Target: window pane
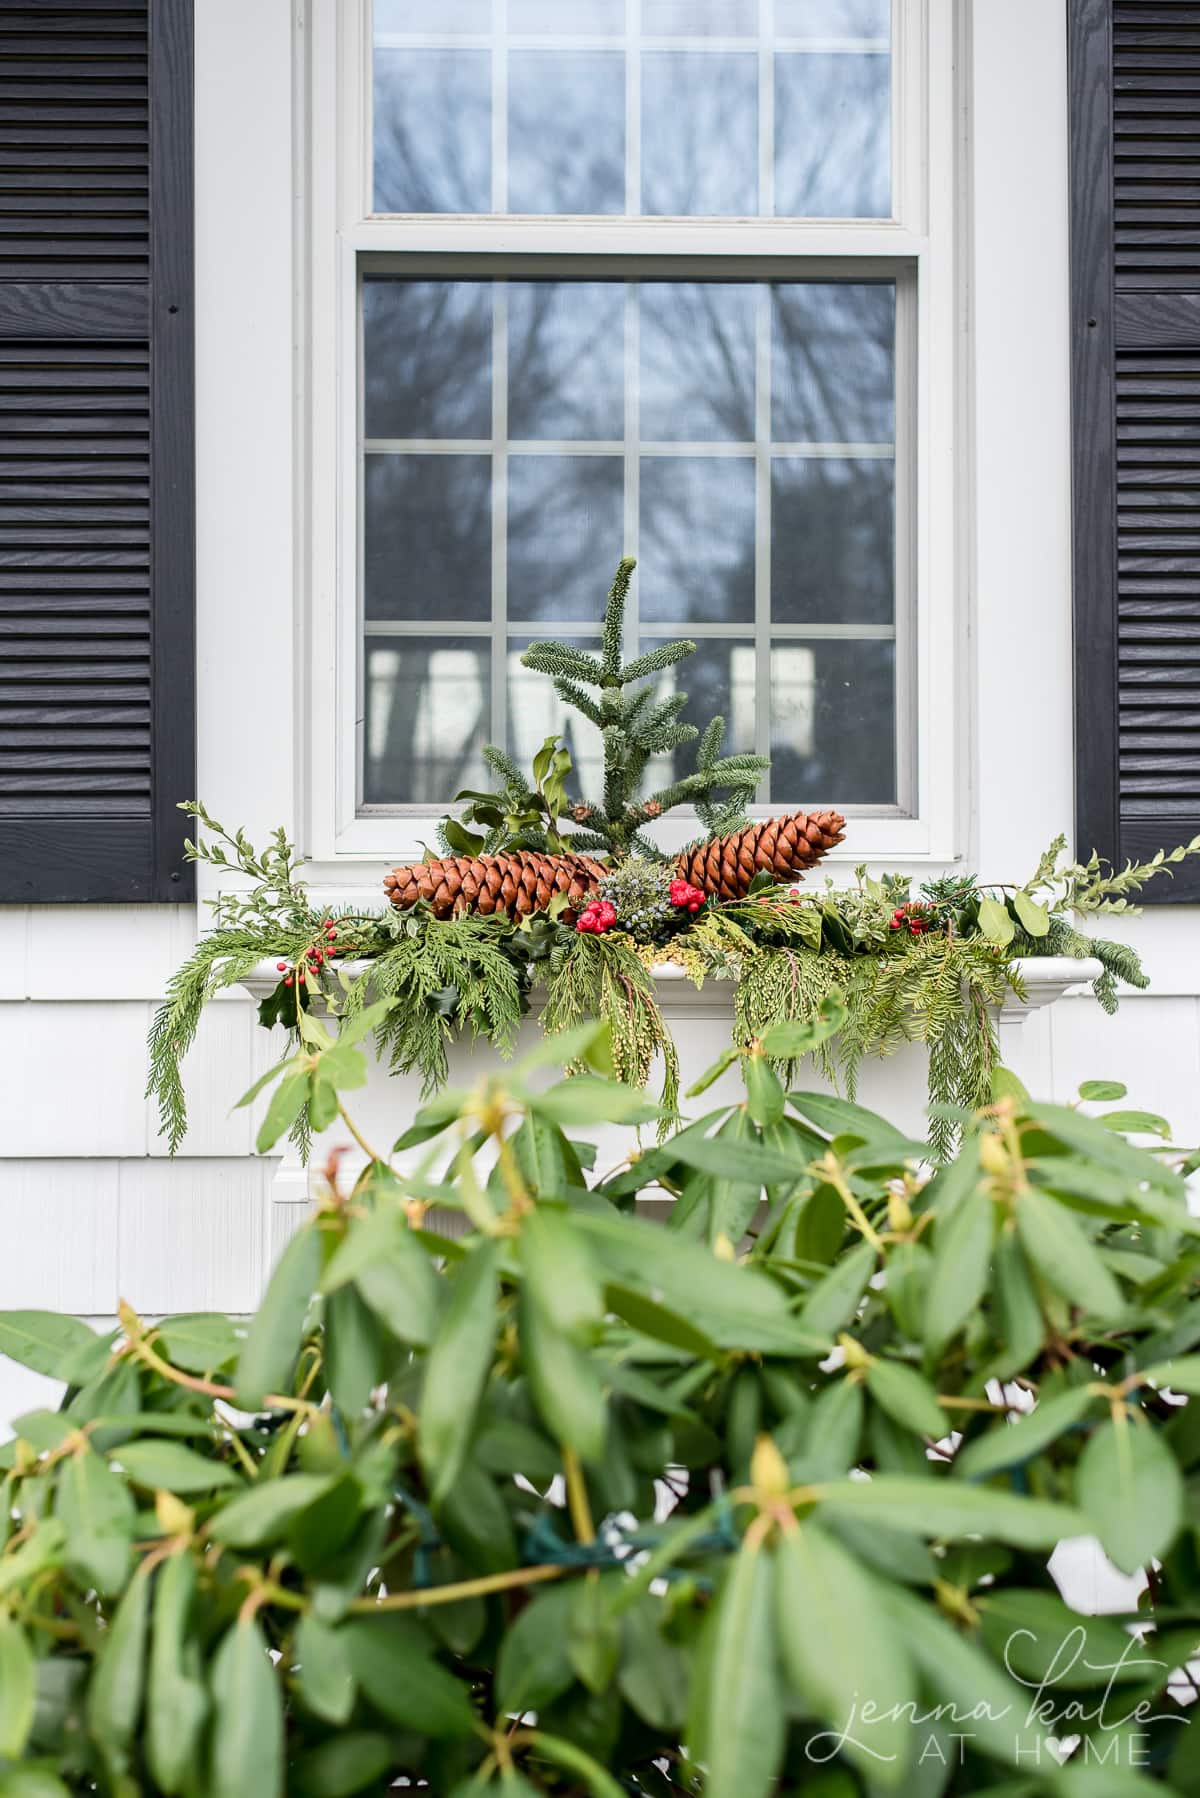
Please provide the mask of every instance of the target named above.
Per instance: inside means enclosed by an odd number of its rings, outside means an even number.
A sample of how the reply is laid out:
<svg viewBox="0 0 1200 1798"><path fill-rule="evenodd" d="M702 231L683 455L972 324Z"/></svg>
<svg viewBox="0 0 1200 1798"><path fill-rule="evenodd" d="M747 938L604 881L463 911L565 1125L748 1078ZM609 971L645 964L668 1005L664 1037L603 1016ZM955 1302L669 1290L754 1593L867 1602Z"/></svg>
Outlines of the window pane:
<svg viewBox="0 0 1200 1798"><path fill-rule="evenodd" d="M563 737L572 757L575 773L574 786L586 797L598 803L603 795L603 751L600 735L560 699L549 679L523 668L519 658L538 637L520 634L510 636L507 663L507 701L508 721L506 747L520 766L527 769L546 738L551 735ZM598 651L599 635L573 633L570 641L587 651Z"/></svg>
<svg viewBox="0 0 1200 1798"><path fill-rule="evenodd" d="M770 783L772 798L796 805L815 803L889 805L896 801L894 644L889 641L856 640L776 641L771 648Z"/></svg>
<svg viewBox="0 0 1200 1798"><path fill-rule="evenodd" d="M750 284L692 283L643 283L640 302L640 399L642 439L651 441L754 440L756 289Z"/></svg>
<svg viewBox="0 0 1200 1798"><path fill-rule="evenodd" d="M645 620L678 622L682 635L688 623L754 620L756 471L753 458L643 457L641 464L639 575L641 617Z"/></svg>
<svg viewBox="0 0 1200 1798"><path fill-rule="evenodd" d="M491 202L491 57L488 51L425 48L377 49L374 61L374 208L379 213L488 212Z"/></svg>
<svg viewBox="0 0 1200 1798"><path fill-rule="evenodd" d="M365 723L363 797L366 805L441 804L465 786L478 786L488 777L478 750L491 734L489 694L490 647L486 639L442 637L367 637L365 648Z"/></svg>
<svg viewBox="0 0 1200 1798"><path fill-rule="evenodd" d="M642 0L640 31L627 39L624 0L509 0L501 30L498 7L481 0L379 0L374 27L374 204L376 211L611 215L889 217L891 209L891 66L889 0L776 0L774 34L760 35L758 0Z"/></svg>
<svg viewBox="0 0 1200 1798"><path fill-rule="evenodd" d="M758 215L758 55L664 51L644 53L642 60L642 212L648 215L731 216Z"/></svg>
<svg viewBox="0 0 1200 1798"><path fill-rule="evenodd" d="M529 214L604 214L624 211L625 111L624 55L607 52L537 50L509 52L508 211Z"/></svg>
<svg viewBox="0 0 1200 1798"><path fill-rule="evenodd" d="M623 538L623 462L619 456L595 457L513 456L509 463L508 615L511 619L592 622L599 614L597 595L603 588L606 568L617 563Z"/></svg>
<svg viewBox="0 0 1200 1798"><path fill-rule="evenodd" d="M637 556L628 654L675 634L694 637L698 652L659 685L690 693L689 717L702 726L716 710L725 715L730 747L775 746L774 802L896 804L895 285L887 282L440 280L365 276L363 451L364 680L372 722L361 797L370 806L451 801L451 769L476 750L460 716L449 722L446 741L416 717L435 691L481 716L472 681L496 708L489 726L526 758L561 721L559 704L516 664L521 647L532 637L594 638L618 557ZM596 763L599 745L573 724L572 753ZM418 733L391 750L391 735ZM398 702L411 716L390 719Z"/></svg>
<svg viewBox="0 0 1200 1798"><path fill-rule="evenodd" d="M488 619L491 609L491 538L490 459L482 455L367 455L364 480L365 606L369 620Z"/></svg>
<svg viewBox="0 0 1200 1798"><path fill-rule="evenodd" d="M363 314L365 386L364 423L367 438L490 438L492 413L492 293L490 284L441 281L406 281L372 278L364 283Z"/></svg>
<svg viewBox="0 0 1200 1798"><path fill-rule="evenodd" d="M890 459L865 460L776 458L772 464L772 618L781 623L891 623L894 617L894 468Z"/></svg>
<svg viewBox="0 0 1200 1798"><path fill-rule="evenodd" d="M890 214L890 64L886 55L802 52L778 55L775 64L775 209L777 216L816 217L882 217Z"/></svg>
<svg viewBox="0 0 1200 1798"><path fill-rule="evenodd" d="M508 416L510 437L516 441L537 439L602 440L621 439L624 428L624 283L509 282L508 287ZM469 378L468 370L460 370L460 378Z"/></svg>
<svg viewBox="0 0 1200 1798"><path fill-rule="evenodd" d="M724 753L754 752L756 730L755 645L747 640L704 638L693 655L665 670L656 683L660 699L681 690L688 694L688 703L680 717L702 732L717 714L725 717ZM648 772L647 785L666 783L690 771L694 765L695 746L689 743L673 754L654 757ZM646 654L667 638L643 635L640 650Z"/></svg>

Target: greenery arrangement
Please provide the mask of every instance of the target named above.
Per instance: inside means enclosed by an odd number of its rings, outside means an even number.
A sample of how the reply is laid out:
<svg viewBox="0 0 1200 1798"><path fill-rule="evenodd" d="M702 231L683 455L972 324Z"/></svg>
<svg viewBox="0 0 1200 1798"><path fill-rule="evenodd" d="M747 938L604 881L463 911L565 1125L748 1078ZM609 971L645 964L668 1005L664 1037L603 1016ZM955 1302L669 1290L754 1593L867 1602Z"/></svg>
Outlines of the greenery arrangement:
<svg viewBox="0 0 1200 1798"><path fill-rule="evenodd" d="M900 876L796 891L778 871L808 866L840 833L841 820L829 813L753 824L744 810L766 765L759 757L721 755L724 721L716 717L700 737L694 770L644 795L653 755L674 751L698 733L680 720L685 694L657 697L652 678L695 649L680 641L623 664L623 620L632 562L626 560L608 599L599 658L563 642L536 644L522 658L603 734L603 802L573 794L570 754L552 737L539 752L529 779L495 746L484 751L498 789L460 794L464 810L441 825L440 846L450 860L395 871L386 884L403 901L378 912L314 908L282 831L260 855L240 832L229 834L199 804L185 807L209 834L187 852L239 878L246 887L216 900L214 926L175 975L151 1031L149 1088L173 1150L186 1130L181 1064L207 1000L267 958L278 960L279 986L260 1008L264 1025L284 1024L301 1041L314 1000L350 1021L374 998L394 1000L378 1027L378 1047L394 1071L420 1070L427 1093L444 1083L451 1035L483 1036L507 1053L536 986L551 1032L597 1017L608 1022L619 1079L644 1086L659 1061L663 1110L670 1115L678 1099L678 1062L652 977L656 963L680 962L694 981L735 980L736 1045L743 1046L773 1023L804 1021L835 988L846 996L842 1028L819 1050L822 1067L852 1096L863 1057L887 1054L910 1038L928 1045L930 1102L970 1109L987 1101L997 1056L993 1008L1021 987L1020 958L1045 954L1099 959L1098 1000L1115 1010L1118 980L1146 985L1137 956L1128 946L1080 931L1084 915L1126 911L1142 884L1200 848L1200 841L1120 870L1067 860L1065 838L1056 840L1026 883L1004 887L961 876L913 888ZM709 836L670 859L646 828L684 802L693 805ZM945 1111L934 1110L932 1143L944 1153L954 1134ZM302 1149L318 1120L302 1109L294 1125ZM489 912L471 909L487 868Z"/></svg>
<svg viewBox="0 0 1200 1798"><path fill-rule="evenodd" d="M1200 1261L1183 1179L1200 1161L1168 1148L1169 1126L1154 1114L1037 1104L1007 1075L942 1167L878 1116L826 1093L786 1090L775 1069L834 1042L847 1008L830 993L806 1023L779 1023L738 1050L746 1101L708 1113L589 1185L590 1150L567 1131L654 1120L658 1107L612 1078L606 1029L594 1024L550 1041L509 1075L432 1100L395 1144L426 1158L407 1176L374 1151L349 1191L332 1158L317 1208L286 1247L256 1317L175 1316L151 1324L126 1307L114 1332L50 1313L0 1312L0 1351L67 1384L61 1407L23 1415L0 1453L0 1793L5 1798L157 1794L194 1798L331 1798L414 1783L445 1798L670 1798L1000 1795L1112 1798L1198 1789L1200 1736L1176 1694L1200 1648ZM328 1120L366 1076L363 1037L399 1007L388 998L313 1034L266 1078L265 1151L303 1110ZM1061 1599L1049 1560L1056 1543L1090 1533L1145 1589L1129 1616L1079 1617ZM465 1236L433 1234L429 1206L459 1213ZM1083 1102L1121 1101L1124 1088L1094 1082ZM584 1070L541 1091L547 1064ZM660 1198L666 1227L635 1213Z"/></svg>

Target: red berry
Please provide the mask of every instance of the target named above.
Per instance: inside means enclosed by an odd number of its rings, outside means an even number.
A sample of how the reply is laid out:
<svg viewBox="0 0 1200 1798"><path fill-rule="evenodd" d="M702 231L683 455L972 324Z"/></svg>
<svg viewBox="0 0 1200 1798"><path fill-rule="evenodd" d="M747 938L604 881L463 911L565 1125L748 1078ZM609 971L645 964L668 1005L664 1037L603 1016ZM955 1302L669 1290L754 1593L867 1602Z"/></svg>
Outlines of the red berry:
<svg viewBox="0 0 1200 1798"><path fill-rule="evenodd" d="M800 895L791 892L788 896L788 902L794 904L800 903Z"/></svg>
<svg viewBox="0 0 1200 1798"><path fill-rule="evenodd" d="M278 971L285 971L288 965L286 962L281 960L276 965Z"/></svg>
<svg viewBox="0 0 1200 1798"><path fill-rule="evenodd" d="M687 906L688 913L695 914L701 909L701 901L693 899Z"/></svg>
<svg viewBox="0 0 1200 1798"><path fill-rule="evenodd" d="M306 981L306 974L304 969L300 968L297 973L297 979L303 985Z"/></svg>
<svg viewBox="0 0 1200 1798"><path fill-rule="evenodd" d="M286 976L284 983L286 987L291 987L293 984L293 976L290 974Z"/></svg>

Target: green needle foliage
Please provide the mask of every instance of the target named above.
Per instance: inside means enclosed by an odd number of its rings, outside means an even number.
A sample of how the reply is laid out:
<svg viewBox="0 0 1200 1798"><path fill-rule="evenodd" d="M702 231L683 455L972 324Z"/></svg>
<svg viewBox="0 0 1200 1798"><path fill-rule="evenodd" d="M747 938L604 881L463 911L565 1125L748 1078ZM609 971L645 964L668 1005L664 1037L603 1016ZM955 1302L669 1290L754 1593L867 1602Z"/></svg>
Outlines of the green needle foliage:
<svg viewBox="0 0 1200 1798"><path fill-rule="evenodd" d="M1099 1798L1196 1791L1195 1732L1167 1685L1200 1651L1200 1353L1200 1222L1187 1210L1186 1161L1154 1114L1100 1109L1125 1089L1095 1082L1068 1108L1012 1093L967 1119L960 1153L940 1169L881 1116L783 1080L776 1070L833 1044L848 1006L831 990L802 1022L773 1024L727 1052L690 1093L691 1118L598 1177L574 1132L655 1123L658 1108L609 1076L612 1048L594 1023L549 1043L521 1066L419 1111L390 1155L371 1151L351 1189L330 1184L282 1254L256 1316L140 1317L125 1305L114 1330L46 1312L0 1311L0 1353L66 1387L60 1404L23 1414L0 1452L0 1792L13 1798L292 1798L416 1787L447 1798L885 1797ZM261 1082L260 1149L270 1151L303 1104L327 1123L366 1080L365 1040L398 1006L385 998L328 1027L307 1013L303 1045ZM1129 1616L1081 1617L1066 1607L1052 1570L1056 1543L1090 1534L1145 1590ZM704 1109L714 1080L737 1069L745 1099ZM584 1071L545 1084L563 1062Z"/></svg>

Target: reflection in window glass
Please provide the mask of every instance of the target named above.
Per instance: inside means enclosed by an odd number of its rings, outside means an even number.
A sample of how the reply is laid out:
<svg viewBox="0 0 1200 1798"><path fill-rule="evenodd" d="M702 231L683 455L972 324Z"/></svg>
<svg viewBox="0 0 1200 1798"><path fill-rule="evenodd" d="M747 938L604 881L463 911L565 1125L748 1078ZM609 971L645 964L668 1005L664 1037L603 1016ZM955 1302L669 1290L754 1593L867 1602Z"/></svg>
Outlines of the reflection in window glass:
<svg viewBox="0 0 1200 1798"><path fill-rule="evenodd" d="M476 0L446 0L439 6L384 1L374 11L374 206L376 211L721 217L749 216L888 217L891 211L891 62L888 0L777 0L774 37L760 38L757 0L642 0L640 32L627 38L624 5L605 0L508 0L506 30L497 34L495 11Z"/></svg>
<svg viewBox="0 0 1200 1798"><path fill-rule="evenodd" d="M895 288L892 282L449 281L369 275L363 279L364 409L362 532L365 727L362 800L371 807L446 804L464 783L489 729L525 760L562 721L559 705L516 661L531 636L593 638L614 566L625 551L639 557L628 653L680 633L697 640L697 653L659 683L665 694L679 678L694 722L722 713L730 748L770 750L776 760L764 801L896 805ZM570 745L593 772L598 746L589 736ZM444 703L454 710L443 726L429 710Z"/></svg>
<svg viewBox="0 0 1200 1798"><path fill-rule="evenodd" d="M836 793L841 804L892 805L896 798L894 642L882 640L775 641L771 647L770 751L772 792L797 805L822 802L827 794Z"/></svg>
<svg viewBox="0 0 1200 1798"><path fill-rule="evenodd" d="M392 804L399 792L411 803L441 805L465 786L479 786L487 775L478 750L491 734L489 694L490 658L487 641L445 637L384 637L368 635L365 645L364 695L365 707L363 800L367 806Z"/></svg>

